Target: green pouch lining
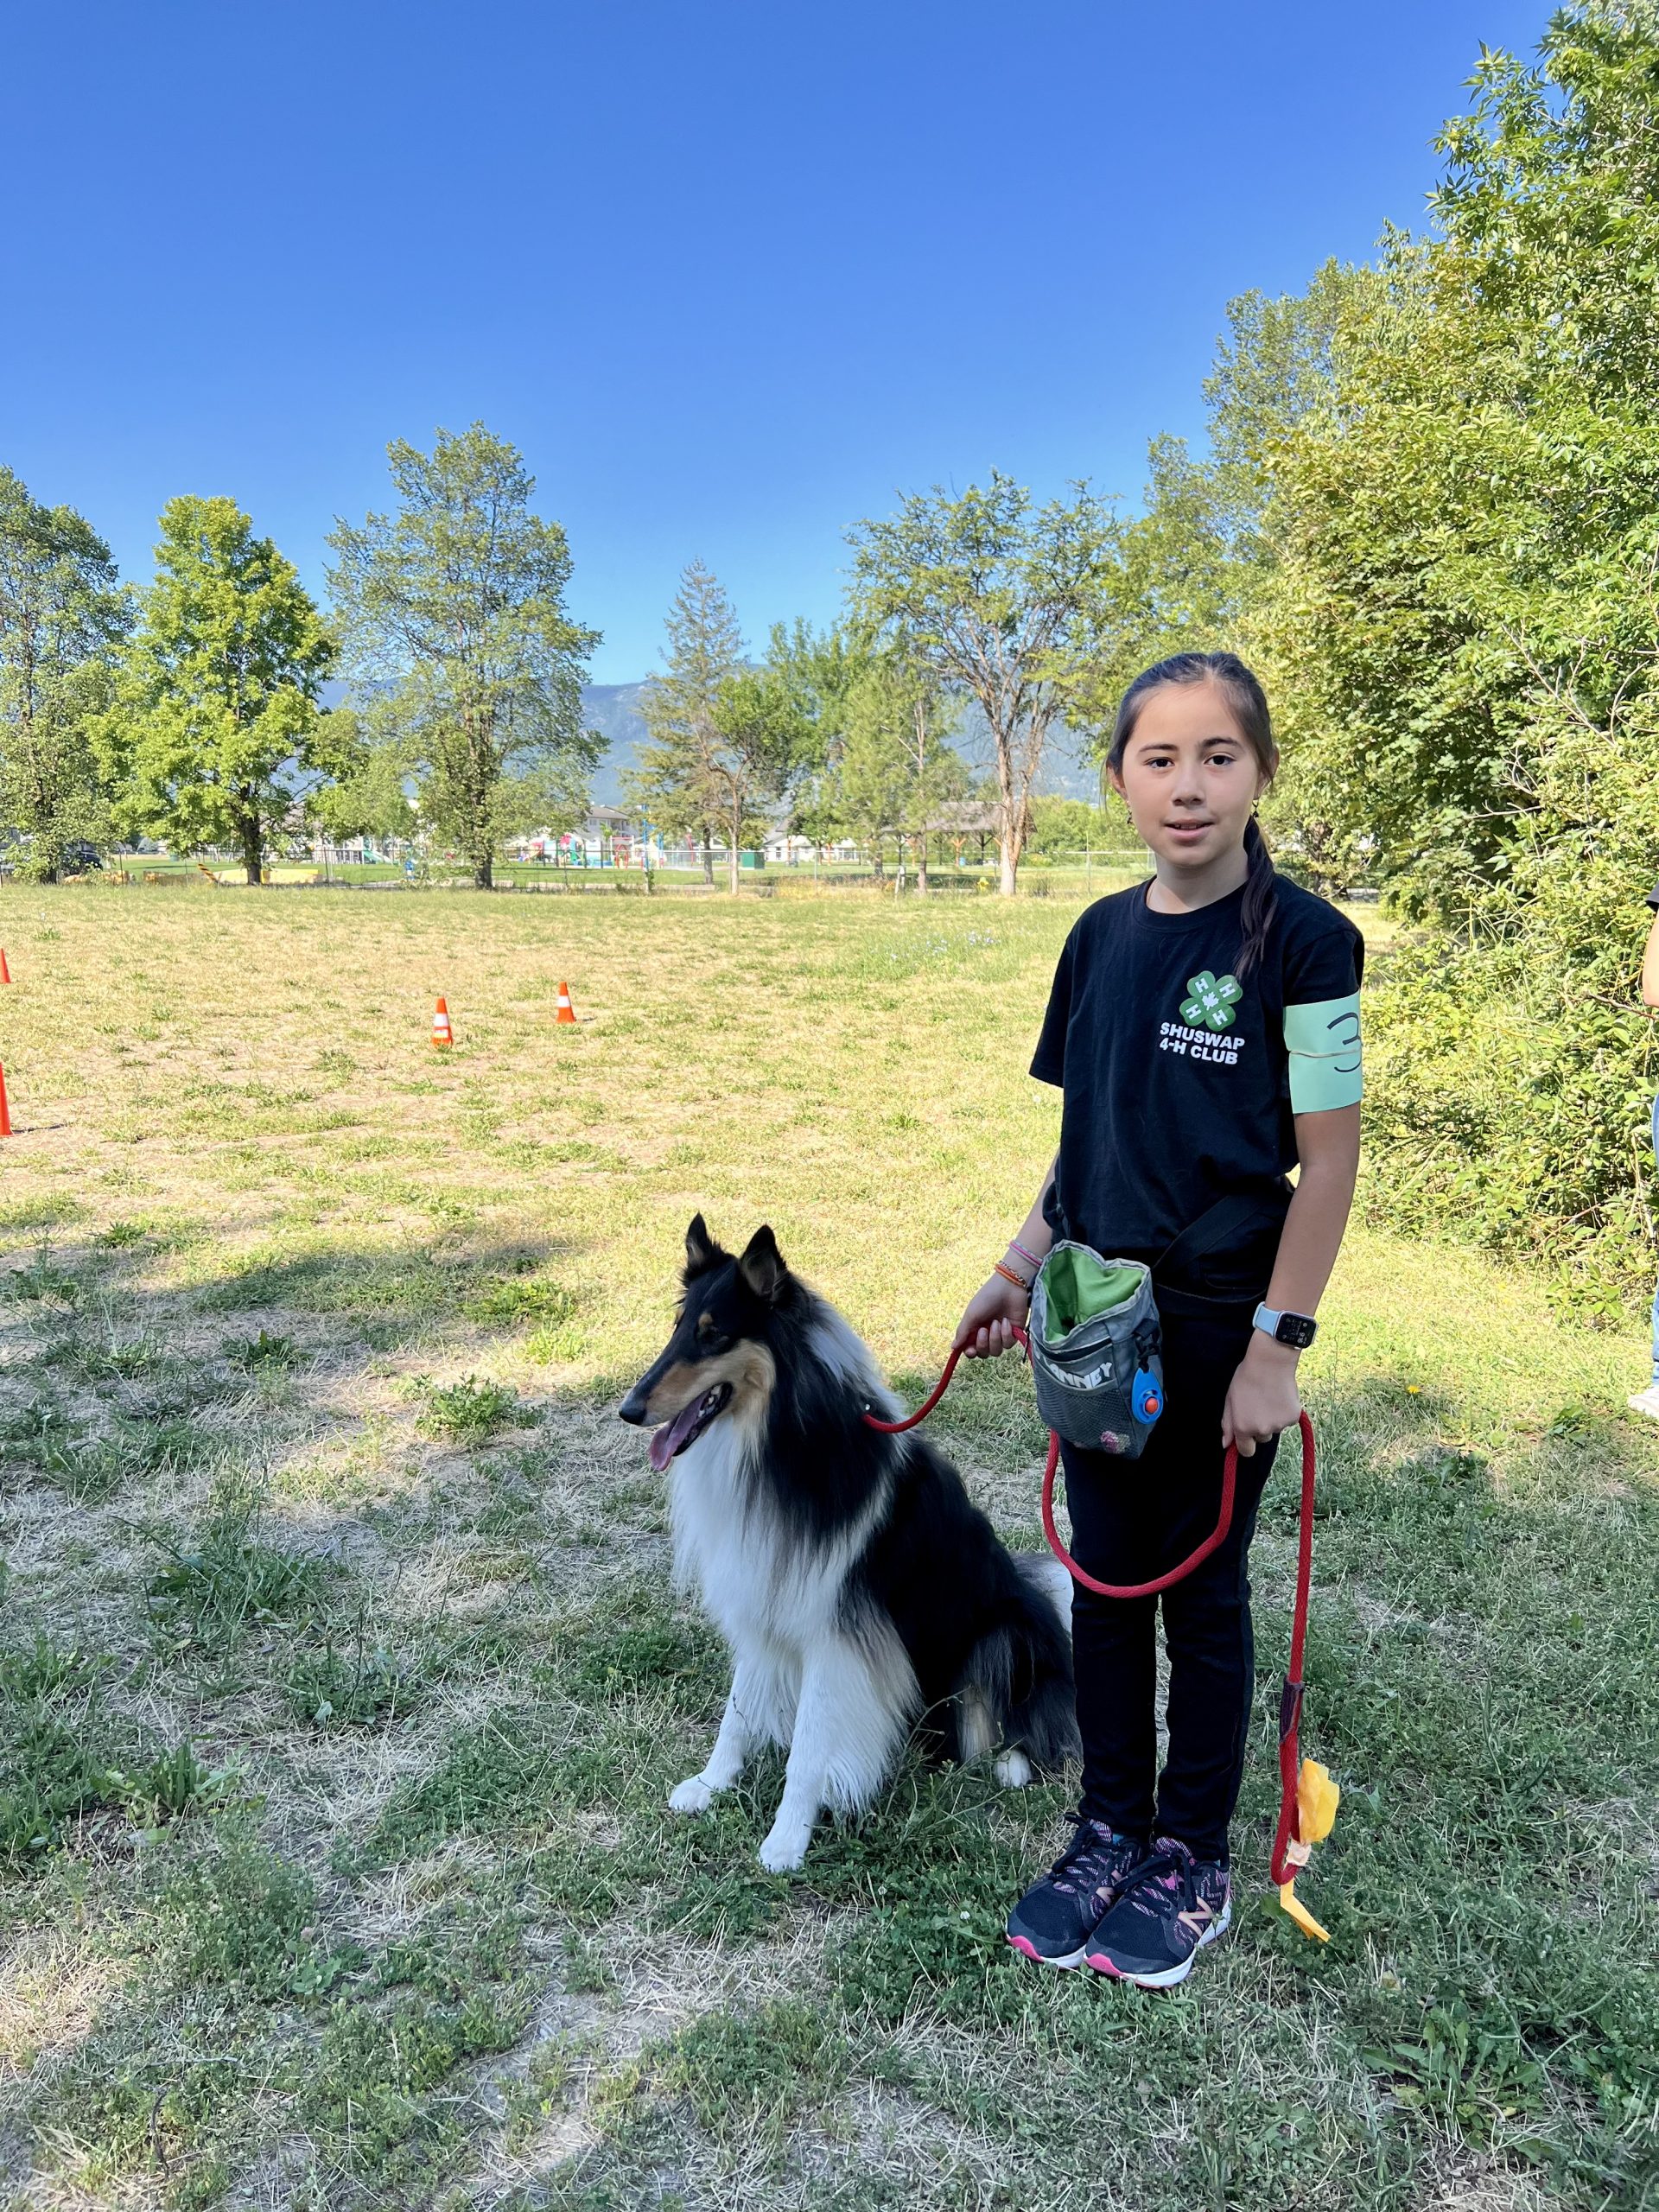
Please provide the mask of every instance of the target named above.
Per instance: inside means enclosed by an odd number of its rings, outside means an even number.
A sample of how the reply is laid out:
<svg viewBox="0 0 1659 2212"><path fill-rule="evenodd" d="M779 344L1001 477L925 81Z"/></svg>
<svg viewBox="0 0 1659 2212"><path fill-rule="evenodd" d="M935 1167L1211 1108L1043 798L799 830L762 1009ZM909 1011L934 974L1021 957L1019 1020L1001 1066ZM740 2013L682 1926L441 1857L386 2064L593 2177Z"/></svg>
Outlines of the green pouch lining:
<svg viewBox="0 0 1659 2212"><path fill-rule="evenodd" d="M1045 1342L1060 1344L1078 1325L1122 1306L1138 1292L1146 1270L1127 1264L1103 1267L1089 1253L1072 1246L1049 1254L1043 1268L1046 1299Z"/></svg>

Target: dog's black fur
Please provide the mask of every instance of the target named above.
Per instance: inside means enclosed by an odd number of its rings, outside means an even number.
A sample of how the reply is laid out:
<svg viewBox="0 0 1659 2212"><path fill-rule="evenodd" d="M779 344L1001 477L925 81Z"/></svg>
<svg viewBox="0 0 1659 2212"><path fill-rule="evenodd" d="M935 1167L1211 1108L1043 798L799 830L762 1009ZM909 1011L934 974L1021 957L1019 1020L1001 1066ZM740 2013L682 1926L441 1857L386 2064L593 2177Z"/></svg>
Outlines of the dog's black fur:
<svg viewBox="0 0 1659 2212"><path fill-rule="evenodd" d="M803 1713L815 1662L861 1652L893 1727L879 1761L848 1757L854 1781L836 1789L831 1756L827 1802L863 1802L910 1725L934 1752L976 1757L998 1742L1052 1769L1078 1750L1069 1644L1049 1561L1018 1560L1003 1548L950 1463L916 1433L887 1436L864 1422L866 1409L890 1419L896 1410L864 1347L829 1306L786 1268L769 1228L761 1228L739 1259L712 1241L700 1214L688 1230L683 1301L668 1345L620 1408L625 1421L657 1424L652 1464L673 1467L677 1548L734 1648L736 1698L757 1633L772 1666L796 1669L771 1713L740 1715L738 1734L791 1742L789 1798L796 1777L796 1707ZM727 1586L748 1576L823 1592L823 1619L805 1603L791 1626L789 1599ZM819 1698L811 1709L831 1734L837 1725L835 1698ZM728 1788L719 1748L700 1783ZM844 1713L849 1728L862 1726L861 1686Z"/></svg>

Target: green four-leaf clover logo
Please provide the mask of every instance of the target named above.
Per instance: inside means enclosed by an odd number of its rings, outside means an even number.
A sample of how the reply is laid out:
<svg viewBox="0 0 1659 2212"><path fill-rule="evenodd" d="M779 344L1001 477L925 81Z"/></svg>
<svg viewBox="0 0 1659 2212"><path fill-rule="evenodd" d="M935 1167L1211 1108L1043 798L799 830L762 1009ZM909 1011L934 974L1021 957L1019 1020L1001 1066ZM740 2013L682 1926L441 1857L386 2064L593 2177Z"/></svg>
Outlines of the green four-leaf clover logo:
<svg viewBox="0 0 1659 2212"><path fill-rule="evenodd" d="M1180 1008L1182 1020L1191 1027L1206 1026L1217 1033L1231 1026L1234 1020L1233 1005L1242 995L1242 986L1231 974L1217 978L1208 969L1188 980L1187 989L1191 995Z"/></svg>

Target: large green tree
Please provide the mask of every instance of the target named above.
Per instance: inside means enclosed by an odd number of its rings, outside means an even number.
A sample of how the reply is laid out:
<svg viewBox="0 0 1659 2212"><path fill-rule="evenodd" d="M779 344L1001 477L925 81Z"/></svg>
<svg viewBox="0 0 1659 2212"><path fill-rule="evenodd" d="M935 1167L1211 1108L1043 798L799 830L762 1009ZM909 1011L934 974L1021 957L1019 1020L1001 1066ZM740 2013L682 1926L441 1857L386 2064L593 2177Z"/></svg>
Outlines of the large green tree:
<svg viewBox="0 0 1659 2212"><path fill-rule="evenodd" d="M37 880L54 881L76 843L102 838L108 826L108 792L100 772L96 731L110 698L115 654L130 619L108 548L79 514L65 505L50 509L34 500L15 473L0 466L0 830L20 840L21 868Z"/></svg>
<svg viewBox="0 0 1659 2212"><path fill-rule="evenodd" d="M635 768L626 779L629 796L648 816L654 829L670 838L690 837L699 849L705 882L713 883L712 843L728 818L732 783L721 771L718 706L723 687L747 666L747 656L735 612L718 580L699 559L683 570L668 616L664 665L647 683L639 704L649 737L637 751Z"/></svg>
<svg viewBox="0 0 1659 2212"><path fill-rule="evenodd" d="M878 876L881 871L881 842L887 835L909 842L916 856L918 892L926 893L928 838L939 826L941 809L963 797L969 786L967 768L947 739L955 716L931 676L896 653L871 653L847 688L834 763L837 813L842 822L874 850Z"/></svg>
<svg viewBox="0 0 1659 2212"><path fill-rule="evenodd" d="M416 780L423 819L465 854L477 886L489 888L498 848L514 831L537 825L564 826L586 810L590 776L603 741L582 728L581 687L600 633L573 620L565 604L573 564L563 529L531 511L535 484L516 448L476 423L460 435L440 430L429 455L399 440L387 448L397 505L391 513L372 512L359 527L339 519L328 542L336 557L329 582L353 677L376 688L376 714L393 721Z"/></svg>
<svg viewBox="0 0 1659 2212"><path fill-rule="evenodd" d="M1345 289L1330 330L1327 393L1273 439L1267 512L1274 560L1259 633L1288 737L1287 780L1303 817L1326 824L1343 872L1364 868L1421 931L1380 980L1370 1116L1382 1202L1411 1226L1446 1220L1540 1251L1577 1281L1638 1281L1649 1267L1643 1156L1652 1083L1650 1029L1636 1003L1636 972L1659 843L1659 15L1648 0L1595 0L1553 17L1535 63L1491 51L1482 55L1468 111L1446 126L1433 235L1387 239L1378 270Z"/></svg>
<svg viewBox="0 0 1659 2212"><path fill-rule="evenodd" d="M988 483L954 496L940 487L906 497L896 516L862 523L854 533L853 606L856 620L932 677L940 690L978 705L994 747L1000 830L1001 892L1013 896L1033 794L1051 737L1069 711L1087 712L1097 664L1116 642L1118 618L1109 592L1119 534L1110 507L1079 483L1066 499L1038 506L1028 490L995 471Z"/></svg>
<svg viewBox="0 0 1659 2212"><path fill-rule="evenodd" d="M1117 527L1111 558L1101 576L1097 654L1079 674L1077 689L1084 718L1103 738L1110 728L1122 693L1141 669L1178 651L1214 649L1235 639L1241 565L1236 555L1225 481L1214 466L1193 461L1183 439L1165 436L1152 441L1141 513Z"/></svg>
<svg viewBox="0 0 1659 2212"><path fill-rule="evenodd" d="M1465 918L1471 893L1503 874L1515 835L1533 808L1534 729L1561 683L1601 715L1649 678L1651 640L1643 582L1659 543L1659 407L1653 370L1659 340L1659 40L1651 5L1606 4L1560 12L1550 23L1536 67L1501 53L1483 54L1471 108L1442 134L1447 174L1433 202L1439 235L1388 238L1379 269L1344 289L1331 327L1327 397L1281 431L1272 447L1271 530L1279 560L1262 639L1284 698L1299 798L1414 916Z"/></svg>
<svg viewBox="0 0 1659 2212"><path fill-rule="evenodd" d="M183 496L170 501L162 512L155 581L139 594L139 620L124 662L118 703L105 724L111 773L120 785L118 813L130 827L157 834L184 850L228 843L238 851L250 884L258 883L269 847L302 804L308 782L349 766L353 733L322 712L319 690L336 664L336 643L294 568L229 498Z"/></svg>
<svg viewBox="0 0 1659 2212"><path fill-rule="evenodd" d="M329 728L336 736L341 770L337 779L322 783L309 798L307 810L311 826L337 842L360 836L405 839L418 828L418 817L408 791L412 764L395 730L380 727L385 719L372 702L365 712L346 706L333 709Z"/></svg>
<svg viewBox="0 0 1659 2212"><path fill-rule="evenodd" d="M719 808L722 834L728 849L730 892L737 894L742 848L763 840L771 823L770 809L784 800L799 763L806 729L797 693L783 669L772 664L728 675L716 696L712 718L712 739L706 752L704 773Z"/></svg>

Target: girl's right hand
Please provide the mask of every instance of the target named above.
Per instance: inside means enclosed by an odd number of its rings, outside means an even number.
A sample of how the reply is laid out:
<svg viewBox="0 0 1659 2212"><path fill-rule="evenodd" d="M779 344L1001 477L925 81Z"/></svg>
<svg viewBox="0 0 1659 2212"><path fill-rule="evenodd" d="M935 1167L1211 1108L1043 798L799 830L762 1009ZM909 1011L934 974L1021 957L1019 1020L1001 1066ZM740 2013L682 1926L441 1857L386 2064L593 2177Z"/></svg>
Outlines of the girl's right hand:
<svg viewBox="0 0 1659 2212"><path fill-rule="evenodd" d="M1029 1294L1001 1275L994 1274L968 1303L951 1346L969 1358L995 1357L1013 1348L1017 1341L1013 1332L1014 1326L1024 1327L1029 1307Z"/></svg>

